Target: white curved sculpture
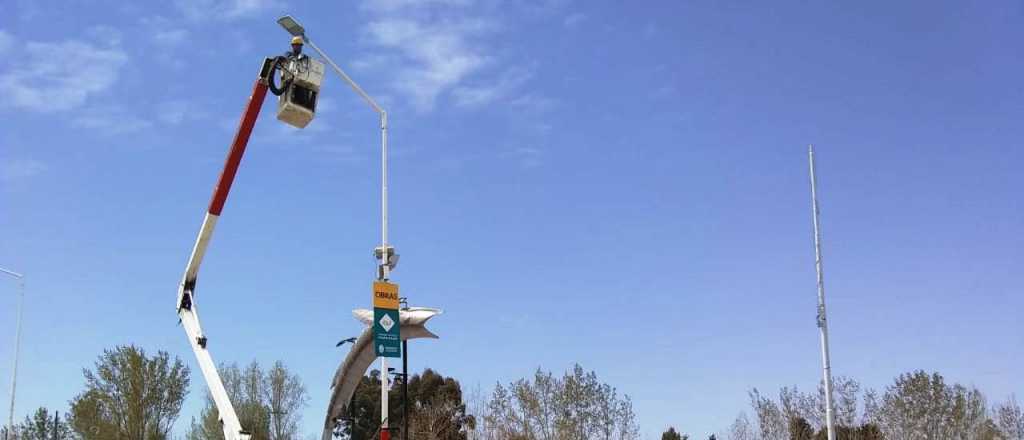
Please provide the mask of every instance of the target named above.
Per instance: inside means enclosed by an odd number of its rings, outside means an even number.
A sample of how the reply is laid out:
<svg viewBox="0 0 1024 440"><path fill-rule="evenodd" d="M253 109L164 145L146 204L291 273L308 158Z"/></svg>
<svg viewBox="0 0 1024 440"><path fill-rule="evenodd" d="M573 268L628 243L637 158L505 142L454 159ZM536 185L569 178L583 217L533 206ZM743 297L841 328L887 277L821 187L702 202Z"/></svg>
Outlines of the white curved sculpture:
<svg viewBox="0 0 1024 440"><path fill-rule="evenodd" d="M322 440L331 440L336 421L344 414L358 384L369 367L377 357L372 345L373 333L372 327L373 317L373 310L357 309L352 311L355 318L367 326L357 339L349 353L339 366L332 381L332 392L326 415ZM416 307L399 310L400 334L402 340L422 338L439 339L437 335L426 329L425 325L428 320L444 312L440 309Z"/></svg>

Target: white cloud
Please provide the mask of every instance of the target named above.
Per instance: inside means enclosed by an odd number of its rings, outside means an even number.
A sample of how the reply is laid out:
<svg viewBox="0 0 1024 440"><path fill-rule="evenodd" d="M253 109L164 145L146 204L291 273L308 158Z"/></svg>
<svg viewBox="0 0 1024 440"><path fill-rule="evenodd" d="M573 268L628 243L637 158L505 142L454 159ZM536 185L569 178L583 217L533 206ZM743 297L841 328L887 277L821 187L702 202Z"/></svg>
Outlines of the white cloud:
<svg viewBox="0 0 1024 440"><path fill-rule="evenodd" d="M189 30L170 20L162 16L143 17L140 21L140 24L150 36L151 39L155 44L166 47L171 47L179 45L187 40L190 35Z"/></svg>
<svg viewBox="0 0 1024 440"><path fill-rule="evenodd" d="M117 46L102 46L76 40L68 40L54 43L28 42L16 60L7 59L0 71L0 95L5 97L4 102L7 106L39 112L51 112L74 109L84 104L89 97L106 91L116 83L121 70L128 60L126 53Z"/></svg>
<svg viewBox="0 0 1024 440"><path fill-rule="evenodd" d="M99 131L104 134L111 135L134 133L152 127L152 122L142 118L133 113L115 106L100 106L96 107L88 107L77 113L71 121L71 126Z"/></svg>
<svg viewBox="0 0 1024 440"><path fill-rule="evenodd" d="M514 107L525 110L531 113L542 113L550 110L557 105L557 101L553 99L534 93L529 93L518 97L510 101L509 104Z"/></svg>
<svg viewBox="0 0 1024 440"><path fill-rule="evenodd" d="M99 44L105 46L120 46L123 38L122 32L117 29L110 26L102 25L95 25L86 30L85 35Z"/></svg>
<svg viewBox="0 0 1024 440"><path fill-rule="evenodd" d="M177 29L158 30L153 33L153 40L158 44L166 46L176 46L186 41L189 36L188 30L179 28Z"/></svg>
<svg viewBox="0 0 1024 440"><path fill-rule="evenodd" d="M156 116L159 121L169 125L177 125L187 121L205 119L208 114L198 106L189 101L181 99L175 99L162 102L157 105L157 114Z"/></svg>
<svg viewBox="0 0 1024 440"><path fill-rule="evenodd" d="M659 33L659 29L657 25L653 23L647 23L644 28L642 33L645 39L650 39L655 37Z"/></svg>
<svg viewBox="0 0 1024 440"><path fill-rule="evenodd" d="M374 46L372 55L363 59L359 64L362 68L375 67L382 64L399 66L380 70L393 71L392 87L411 99L416 110L425 111L433 108L438 97L494 61L483 39L498 29L496 21L474 14L472 0L379 0L362 2L363 8L371 14L370 21L365 28L368 42Z"/></svg>
<svg viewBox="0 0 1024 440"><path fill-rule="evenodd" d="M536 147L524 146L517 147L505 152L503 156L510 158L517 161L524 167L531 168L539 166L543 164L544 151Z"/></svg>
<svg viewBox="0 0 1024 440"><path fill-rule="evenodd" d="M358 162L365 159L356 149L349 145L329 144L323 145L314 145L311 149L316 152L320 153L332 159L347 162Z"/></svg>
<svg viewBox="0 0 1024 440"><path fill-rule="evenodd" d="M577 12L569 15L564 19L564 26L568 28L575 28L588 18L586 15L582 13Z"/></svg>
<svg viewBox="0 0 1024 440"><path fill-rule="evenodd" d="M0 181L10 182L27 178L40 174L46 171L48 167L42 162L32 159L7 159L0 162Z"/></svg>
<svg viewBox="0 0 1024 440"><path fill-rule="evenodd" d="M474 0L368 0L361 5L364 9L382 12L389 12L416 7L429 6L469 6L473 4Z"/></svg>
<svg viewBox="0 0 1024 440"><path fill-rule="evenodd" d="M532 73L522 68L510 68L499 77L471 86L461 86L454 89L452 93L457 105L471 108L485 105L508 96L532 77Z"/></svg>
<svg viewBox="0 0 1024 440"><path fill-rule="evenodd" d="M272 9L283 9L283 4L275 0L177 0L175 4L185 17L192 21L229 20L251 17Z"/></svg>
<svg viewBox="0 0 1024 440"><path fill-rule="evenodd" d="M666 85L657 88L650 92L650 97L657 99L661 99L673 97L677 94L677 88L673 85Z"/></svg>
<svg viewBox="0 0 1024 440"><path fill-rule="evenodd" d="M0 28L0 54L7 52L13 45L13 37L8 33Z"/></svg>

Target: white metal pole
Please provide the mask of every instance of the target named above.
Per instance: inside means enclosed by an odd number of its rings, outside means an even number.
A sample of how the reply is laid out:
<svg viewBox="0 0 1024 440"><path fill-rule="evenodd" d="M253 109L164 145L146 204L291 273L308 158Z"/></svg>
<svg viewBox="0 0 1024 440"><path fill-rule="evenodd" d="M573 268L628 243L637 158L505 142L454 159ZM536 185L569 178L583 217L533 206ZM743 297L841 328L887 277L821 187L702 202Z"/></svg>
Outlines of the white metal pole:
<svg viewBox="0 0 1024 440"><path fill-rule="evenodd" d="M381 434L380 438L384 438L385 434L384 433L388 428L389 397L388 389L389 379L387 357L381 356L381 373L382 377L381 384L381 426L380 428Z"/></svg>
<svg viewBox="0 0 1024 440"><path fill-rule="evenodd" d="M10 400L8 423L8 430L12 435L13 438L17 438L14 432L14 416L16 396L16 385L19 359L24 300L24 290L25 288L24 275L0 267L0 271L18 279L19 283L19 294L16 329L16 335L14 361L11 383Z"/></svg>
<svg viewBox="0 0 1024 440"><path fill-rule="evenodd" d="M827 440L835 440L834 418L833 411L833 385L831 373L830 356L823 275L823 269L821 245L821 232L819 218L819 210L817 198L817 181L813 145L809 145L809 160L811 183L812 209L813 214L816 276L817 282L818 304L817 323L820 333L823 368L823 378L825 387Z"/></svg>
<svg viewBox="0 0 1024 440"><path fill-rule="evenodd" d="M382 242L381 255L382 273L384 281L389 278L388 253L388 207L387 128L388 124L386 111L371 97L307 36L303 34L303 38L342 78L353 90L363 98L380 117L380 122L382 149L382 190L381 195L382 225ZM388 382L387 361L385 357L381 357L382 391L381 431L387 429L387 415L388 411L387 386Z"/></svg>

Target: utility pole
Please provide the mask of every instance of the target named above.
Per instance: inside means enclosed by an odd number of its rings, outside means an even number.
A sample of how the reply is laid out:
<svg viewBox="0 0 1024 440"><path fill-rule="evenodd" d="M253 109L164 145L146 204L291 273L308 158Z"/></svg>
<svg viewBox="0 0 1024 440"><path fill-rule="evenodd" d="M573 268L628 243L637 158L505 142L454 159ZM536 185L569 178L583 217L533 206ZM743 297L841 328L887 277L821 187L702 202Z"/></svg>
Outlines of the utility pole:
<svg viewBox="0 0 1024 440"><path fill-rule="evenodd" d="M409 380L408 369L408 341L406 338L402 343L403 376L403 431L403 440L409 440L409 412L408 385ZM404 305L403 309L408 309L408 299L404 297Z"/></svg>
<svg viewBox="0 0 1024 440"><path fill-rule="evenodd" d="M811 186L812 209L815 251L815 260L818 298L817 325L820 331L821 349L826 406L826 423L828 440L836 440L834 425L833 386L831 371L827 320L826 313L821 244L821 232L819 218L820 211L818 206L817 193L817 180L813 145L809 145L809 159Z"/></svg>
<svg viewBox="0 0 1024 440"><path fill-rule="evenodd" d="M381 219L382 223L381 268L378 274L381 281L387 281L391 267L394 263L390 260L391 253L388 247L388 169L387 165L388 157L388 123L387 112L371 97L329 57L318 47L306 33L304 28L289 14L278 19L278 23L293 36L299 36L323 58L326 63L379 115L379 125L381 136L381 174ZM388 394L389 382L387 360L386 356L381 356L380 368L382 380L381 389L381 419L380 440L389 440L388 421Z"/></svg>
<svg viewBox="0 0 1024 440"><path fill-rule="evenodd" d="M8 425L8 431L5 435L10 435L12 439L16 439L17 436L14 425L14 416L16 392L16 386L17 376L23 314L25 284L24 275L4 268L0 268L0 273L6 274L15 278L19 281L19 296L17 316L16 334L14 360L14 364L12 373Z"/></svg>

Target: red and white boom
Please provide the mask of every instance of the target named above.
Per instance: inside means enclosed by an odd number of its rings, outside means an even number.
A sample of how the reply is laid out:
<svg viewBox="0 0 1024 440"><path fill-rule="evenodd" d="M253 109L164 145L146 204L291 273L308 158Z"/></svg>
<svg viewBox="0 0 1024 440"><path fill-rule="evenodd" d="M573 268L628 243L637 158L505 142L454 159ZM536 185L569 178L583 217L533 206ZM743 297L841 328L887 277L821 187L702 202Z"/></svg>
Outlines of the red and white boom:
<svg viewBox="0 0 1024 440"><path fill-rule="evenodd" d="M224 166L214 191L197 238L188 261L178 292L176 307L177 311L196 357L201 370L217 408L226 440L249 440L251 434L242 428L213 360L207 348L208 340L201 328L194 299L195 289L198 272L216 224L223 208L266 94L273 71L273 59L268 58L264 62L243 113Z"/></svg>

